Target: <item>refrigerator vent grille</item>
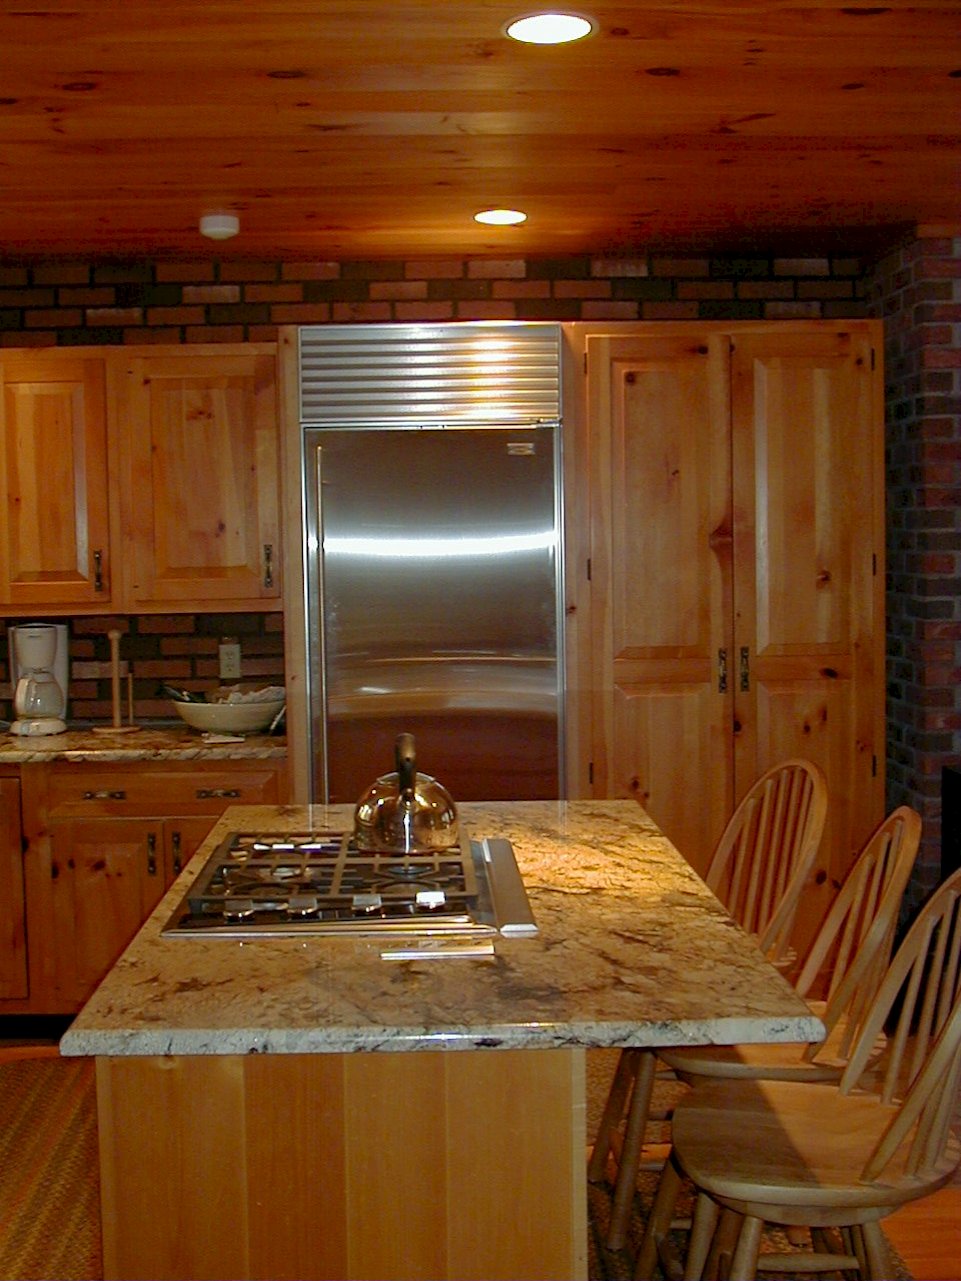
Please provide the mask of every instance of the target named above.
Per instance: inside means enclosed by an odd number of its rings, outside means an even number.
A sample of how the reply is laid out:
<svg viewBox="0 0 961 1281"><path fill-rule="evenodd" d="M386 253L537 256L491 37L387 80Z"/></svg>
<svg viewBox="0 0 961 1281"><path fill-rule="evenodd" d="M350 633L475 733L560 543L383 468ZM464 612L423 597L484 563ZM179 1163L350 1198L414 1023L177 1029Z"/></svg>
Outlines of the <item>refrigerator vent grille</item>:
<svg viewBox="0 0 961 1281"><path fill-rule="evenodd" d="M551 324L480 322L444 325L358 325L307 327L300 330L301 421L309 426L364 425L424 426L552 422L560 418L560 326Z"/></svg>

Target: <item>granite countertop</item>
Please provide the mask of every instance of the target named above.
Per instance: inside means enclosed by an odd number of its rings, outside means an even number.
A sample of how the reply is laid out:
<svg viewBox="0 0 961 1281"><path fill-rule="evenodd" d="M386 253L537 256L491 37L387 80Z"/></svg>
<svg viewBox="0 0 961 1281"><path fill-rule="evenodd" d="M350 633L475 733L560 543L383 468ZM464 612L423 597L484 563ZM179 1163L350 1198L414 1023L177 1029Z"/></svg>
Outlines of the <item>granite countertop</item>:
<svg viewBox="0 0 961 1281"><path fill-rule="evenodd" d="M342 830L352 821L350 807L233 806L217 823L207 840L64 1036L60 1049L67 1055L232 1054L589 1046L642 1046L820 1039L824 1029L640 808L632 801L463 803L460 822L474 835L511 839L539 929L536 938L496 938L494 956L397 961L381 957L393 944L377 938L304 937L242 941L208 937L161 938L160 931L215 844L234 830Z"/></svg>
<svg viewBox="0 0 961 1281"><path fill-rule="evenodd" d="M251 735L234 742L216 742L185 726L166 728L145 725L132 732L113 733L108 730L74 729L62 734L37 736L0 735L0 764L22 764L57 761L97 763L124 761L185 761L197 759L273 759L286 757L286 740L282 737Z"/></svg>

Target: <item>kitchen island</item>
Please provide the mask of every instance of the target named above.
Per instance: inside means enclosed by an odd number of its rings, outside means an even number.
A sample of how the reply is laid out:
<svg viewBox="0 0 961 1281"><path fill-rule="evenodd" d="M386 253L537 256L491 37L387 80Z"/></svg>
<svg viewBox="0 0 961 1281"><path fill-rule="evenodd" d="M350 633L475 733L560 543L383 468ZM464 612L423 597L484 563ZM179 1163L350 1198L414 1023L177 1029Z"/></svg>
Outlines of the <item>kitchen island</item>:
<svg viewBox="0 0 961 1281"><path fill-rule="evenodd" d="M511 840L538 926L536 938L497 938L493 955L410 960L384 959L396 945L377 938L163 938L160 931L211 848L233 830L297 831L345 828L351 821L350 807L232 807L67 1032L62 1053L97 1056L105 1277L582 1277L586 1275L585 1048L819 1039L822 1027L636 803L606 802L481 802L460 806L461 820L473 835Z"/></svg>

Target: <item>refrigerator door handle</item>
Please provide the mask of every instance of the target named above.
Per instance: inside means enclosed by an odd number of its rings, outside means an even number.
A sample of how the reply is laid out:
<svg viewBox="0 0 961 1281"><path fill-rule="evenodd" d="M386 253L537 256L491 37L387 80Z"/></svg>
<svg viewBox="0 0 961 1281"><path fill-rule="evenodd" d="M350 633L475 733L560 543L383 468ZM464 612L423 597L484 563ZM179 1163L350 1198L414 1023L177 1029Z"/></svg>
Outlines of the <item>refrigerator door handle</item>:
<svg viewBox="0 0 961 1281"><path fill-rule="evenodd" d="M323 510L322 494L323 478L323 447L315 440L312 444L315 465L308 472L308 492L306 496L309 512L306 529L305 565L307 570L306 601L308 644L307 681L308 685L311 802L327 804L330 796L327 739L327 714L328 696L326 676L326 640L324 632L323 603L325 596Z"/></svg>

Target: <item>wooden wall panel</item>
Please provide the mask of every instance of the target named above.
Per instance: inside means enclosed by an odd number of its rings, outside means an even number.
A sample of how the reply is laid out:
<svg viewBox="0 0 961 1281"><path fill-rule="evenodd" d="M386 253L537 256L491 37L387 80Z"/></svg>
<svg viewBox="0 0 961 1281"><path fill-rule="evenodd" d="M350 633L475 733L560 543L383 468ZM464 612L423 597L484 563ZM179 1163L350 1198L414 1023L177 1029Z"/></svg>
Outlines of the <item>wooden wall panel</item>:
<svg viewBox="0 0 961 1281"><path fill-rule="evenodd" d="M97 1060L105 1271L108 1278L296 1278L321 1281L426 1281L443 1277L511 1281L528 1276L566 1281L586 1278L586 1206L584 1050L538 1050L139 1058L102 1058Z"/></svg>

